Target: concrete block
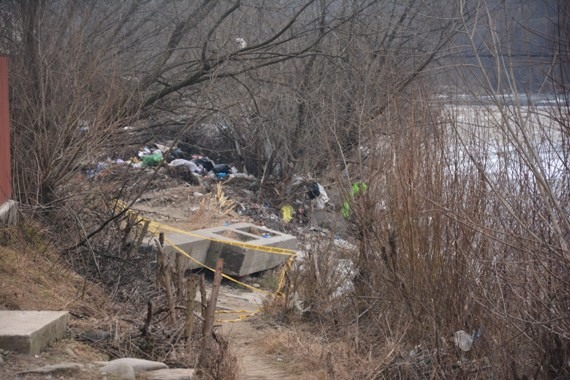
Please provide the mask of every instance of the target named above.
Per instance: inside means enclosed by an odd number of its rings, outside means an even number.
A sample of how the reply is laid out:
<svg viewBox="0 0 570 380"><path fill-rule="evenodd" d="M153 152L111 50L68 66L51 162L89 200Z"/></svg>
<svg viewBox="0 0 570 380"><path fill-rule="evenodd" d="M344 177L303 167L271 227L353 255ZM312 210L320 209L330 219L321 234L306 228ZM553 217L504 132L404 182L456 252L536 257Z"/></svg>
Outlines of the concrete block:
<svg viewBox="0 0 570 380"><path fill-rule="evenodd" d="M8 200L0 205L0 225L8 225L6 224L14 225L17 223L18 217L18 203L13 200Z"/></svg>
<svg viewBox="0 0 570 380"><path fill-rule="evenodd" d="M69 320L69 314L65 311L12 311L0 310L0 348L11 351L34 355L39 354L42 349L51 343L63 337Z"/></svg>
<svg viewBox="0 0 570 380"><path fill-rule="evenodd" d="M175 233L167 233L166 238L190 255L199 262L213 268L218 258L224 258L224 273L239 277L273 268L287 260L288 256L265 252L250 248L241 247L225 244L219 240L238 242L261 246L285 248L295 250L297 245L296 237L266 228L259 227L249 223L240 223L231 225L192 231L192 233L201 237ZM198 268L202 266L187 258L183 258L182 263L185 270ZM164 251L169 255L169 260L174 264L174 258L177 253L175 249L167 244Z"/></svg>

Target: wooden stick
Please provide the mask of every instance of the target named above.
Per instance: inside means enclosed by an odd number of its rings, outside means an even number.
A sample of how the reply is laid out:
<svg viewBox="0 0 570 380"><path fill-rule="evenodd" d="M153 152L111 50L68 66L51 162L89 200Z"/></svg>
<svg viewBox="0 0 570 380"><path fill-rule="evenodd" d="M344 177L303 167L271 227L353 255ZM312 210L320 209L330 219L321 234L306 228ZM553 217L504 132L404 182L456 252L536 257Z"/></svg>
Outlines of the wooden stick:
<svg viewBox="0 0 570 380"><path fill-rule="evenodd" d="M218 259L216 263L214 279L211 292L210 299L207 306L204 326L203 329L203 334L204 338L209 339L212 333L215 317L215 310L220 287L221 287L222 273L224 259Z"/></svg>
<svg viewBox="0 0 570 380"><path fill-rule="evenodd" d="M163 263L162 254L163 252L161 248L160 243L155 240L156 246L157 244L156 259L156 273L155 284L158 289L161 285L162 283Z"/></svg>
<svg viewBox="0 0 570 380"><path fill-rule="evenodd" d="M183 267L182 262L183 264L182 256L177 253L175 259L175 266L173 269L173 273L174 275L177 298L180 301L182 301L184 297L184 278Z"/></svg>
<svg viewBox="0 0 570 380"><path fill-rule="evenodd" d="M166 258L166 256L160 243L160 242L155 240L157 248L160 253L160 257L162 262L162 276L160 276L160 273L157 275L163 278L163 285L165 289L167 298L168 305L170 313L169 318L171 323L175 325L176 321L175 306L172 293L170 270Z"/></svg>
<svg viewBox="0 0 570 380"><path fill-rule="evenodd" d="M200 285L201 305L201 309L200 311L203 319L205 319L207 306L208 302L207 301L207 295L205 283L205 277L203 273L202 273L200 277L200 281L199 285Z"/></svg>
<svg viewBox="0 0 570 380"><path fill-rule="evenodd" d="M142 335L145 336L149 333L149 330L152 318L152 311L153 305L151 301L149 299L147 307L147 314L146 318L145 323L142 330Z"/></svg>
<svg viewBox="0 0 570 380"><path fill-rule="evenodd" d="M191 336L193 328L194 316L194 306L197 289L198 282L196 277L194 275L187 279L186 312L185 335L187 339L186 342L186 347L187 351L191 349Z"/></svg>
<svg viewBox="0 0 570 380"><path fill-rule="evenodd" d="M211 344L212 344L213 328L215 317L215 311L219 290L221 285L223 264L223 259L218 259L216 263L214 279L211 293L206 312L205 320L203 326L203 343L197 365L198 369L206 367L206 361L209 355Z"/></svg>

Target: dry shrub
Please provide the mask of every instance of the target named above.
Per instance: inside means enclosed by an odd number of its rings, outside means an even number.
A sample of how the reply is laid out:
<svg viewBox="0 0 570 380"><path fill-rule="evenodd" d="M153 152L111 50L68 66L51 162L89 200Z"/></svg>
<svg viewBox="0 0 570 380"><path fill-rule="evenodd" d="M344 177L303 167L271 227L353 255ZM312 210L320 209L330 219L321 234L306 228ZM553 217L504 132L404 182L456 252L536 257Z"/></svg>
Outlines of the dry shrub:
<svg viewBox="0 0 570 380"><path fill-rule="evenodd" d="M314 333L334 341L344 340L358 366L358 378L421 378L425 377L498 378L523 376L553 378L568 376L570 370L566 362L570 348L568 311L568 275L564 244L569 232L554 228L553 218L558 218L559 226L564 226L568 217L558 213L552 199L563 205L568 203L567 186L557 193L541 191L524 158L515 153L500 165L512 165L510 170L496 171L489 145L488 128L475 129L476 133L468 134L429 108L426 102L418 102L404 109L393 108L390 126L399 125L377 154L371 151L358 179L368 184L368 191L353 202L350 224L354 246L348 257L354 266L353 277L343 279L353 290L343 296L335 295L336 281L341 279L331 244L312 243L300 273L291 275L293 292L301 296L304 321L319 327ZM455 345L453 335L463 329L474 341L470 352L463 352ZM353 369L352 365L333 360L339 366ZM566 181L568 173L551 181ZM326 367L326 360L320 359L318 366ZM499 125L493 131L504 132Z"/></svg>

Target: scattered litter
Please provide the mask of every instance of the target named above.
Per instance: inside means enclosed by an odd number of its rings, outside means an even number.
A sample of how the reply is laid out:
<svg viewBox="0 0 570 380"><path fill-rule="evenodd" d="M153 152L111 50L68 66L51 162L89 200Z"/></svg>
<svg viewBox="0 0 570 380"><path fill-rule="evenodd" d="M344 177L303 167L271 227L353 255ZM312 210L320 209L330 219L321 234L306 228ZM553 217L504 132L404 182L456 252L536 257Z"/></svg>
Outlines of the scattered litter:
<svg viewBox="0 0 570 380"><path fill-rule="evenodd" d="M246 42L243 38L239 37L235 38L235 40L238 44L241 50L247 47L247 43Z"/></svg>
<svg viewBox="0 0 570 380"><path fill-rule="evenodd" d="M212 169L216 174L221 173L225 173L227 174L232 173L232 167L226 164L215 164Z"/></svg>
<svg viewBox="0 0 570 380"><path fill-rule="evenodd" d="M463 351L466 352L470 351L472 347L473 341L473 339L471 335L466 332L462 330L459 330L454 333L454 341L455 345Z"/></svg>
<svg viewBox="0 0 570 380"><path fill-rule="evenodd" d="M341 214L344 218L348 220L351 215L350 203L356 198L364 193L368 188L368 184L361 182L354 182L349 195L349 199L344 202L341 208Z"/></svg>
<svg viewBox="0 0 570 380"><path fill-rule="evenodd" d="M203 170L193 161L192 161L184 159L176 159L172 161L169 164L170 167L184 166L188 168L191 172L195 173L199 173Z"/></svg>
<svg viewBox="0 0 570 380"><path fill-rule="evenodd" d="M157 166L161 163L163 159L163 155L161 151L157 149L152 152L152 153L148 155L144 155L140 156L142 161L142 165L143 167L148 166Z"/></svg>
<svg viewBox="0 0 570 380"><path fill-rule="evenodd" d="M320 190L322 187L317 182L313 182L309 187L309 189L307 193L308 198L311 200L315 199L321 195Z"/></svg>
<svg viewBox="0 0 570 380"><path fill-rule="evenodd" d="M213 171L214 167L214 163L209 158L205 157L197 156L193 156L193 160L192 161L197 165L203 168L206 173L209 172Z"/></svg>
<svg viewBox="0 0 570 380"><path fill-rule="evenodd" d="M294 211L292 206L288 204L285 205L281 207L281 212L283 220L287 223L291 222L292 218L293 220L293 215Z"/></svg>
<svg viewBox="0 0 570 380"><path fill-rule="evenodd" d="M316 184L318 185L319 192L319 196L315 199L315 208L321 210L325 208L326 204L330 201L328 196L324 188L320 184Z"/></svg>

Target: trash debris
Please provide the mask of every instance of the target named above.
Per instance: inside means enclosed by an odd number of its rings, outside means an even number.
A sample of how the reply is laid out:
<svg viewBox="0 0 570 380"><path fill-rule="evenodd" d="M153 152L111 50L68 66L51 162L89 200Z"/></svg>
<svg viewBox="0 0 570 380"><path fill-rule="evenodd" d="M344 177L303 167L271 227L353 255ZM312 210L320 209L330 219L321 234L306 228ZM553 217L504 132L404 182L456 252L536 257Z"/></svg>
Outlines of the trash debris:
<svg viewBox="0 0 570 380"><path fill-rule="evenodd" d="M281 207L281 209L282 219L287 223L292 222L290 221L294 218L293 217L294 210L292 206L288 204L287 204Z"/></svg>
<svg viewBox="0 0 570 380"><path fill-rule="evenodd" d="M463 351L466 352L470 351L472 347L473 343L473 339L471 335L466 332L462 330L459 330L454 333L454 342L457 347Z"/></svg>
<svg viewBox="0 0 570 380"><path fill-rule="evenodd" d="M310 186L309 190L307 193L308 198L313 202L316 209L321 210L325 208L326 204L330 201L328 196L323 186L317 182L313 182Z"/></svg>
<svg viewBox="0 0 570 380"><path fill-rule="evenodd" d="M321 187L317 182L313 182L310 186L307 195L310 200L312 200L320 196L320 187Z"/></svg>
<svg viewBox="0 0 570 380"><path fill-rule="evenodd" d="M344 218L348 220L351 215L350 203L356 198L364 193L368 188L368 184L361 182L354 182L349 195L349 199L344 202L341 208L341 214Z"/></svg>
<svg viewBox="0 0 570 380"><path fill-rule="evenodd" d="M239 37L235 38L235 40L238 44L241 50L247 47L247 43L246 42L243 38Z"/></svg>
<svg viewBox="0 0 570 380"><path fill-rule="evenodd" d="M209 158L205 157L197 156L193 156L193 162L204 169L206 173L209 172L213 171L214 167L214 163Z"/></svg>
<svg viewBox="0 0 570 380"><path fill-rule="evenodd" d="M319 188L320 194L316 199L315 206L315 208L320 210L324 209L326 205L330 202L329 198L323 187L319 184Z"/></svg>
<svg viewBox="0 0 570 380"><path fill-rule="evenodd" d="M220 173L224 173L228 174L232 173L232 167L226 164L218 164L214 165L212 170L217 174Z"/></svg>
<svg viewBox="0 0 570 380"><path fill-rule="evenodd" d="M144 155L141 157L142 161L143 167L148 166L157 166L162 162L163 158L162 152L159 150L155 150L154 152L149 155Z"/></svg>
<svg viewBox="0 0 570 380"><path fill-rule="evenodd" d="M194 161L190 161L185 159L176 159L172 161L169 164L170 167L184 166L188 168L191 172L196 173L201 173L203 169L199 167Z"/></svg>
<svg viewBox="0 0 570 380"><path fill-rule="evenodd" d="M150 148L146 146L138 152L137 155L142 162L142 167L149 166L158 166L163 159L163 154L161 150L157 148Z"/></svg>

